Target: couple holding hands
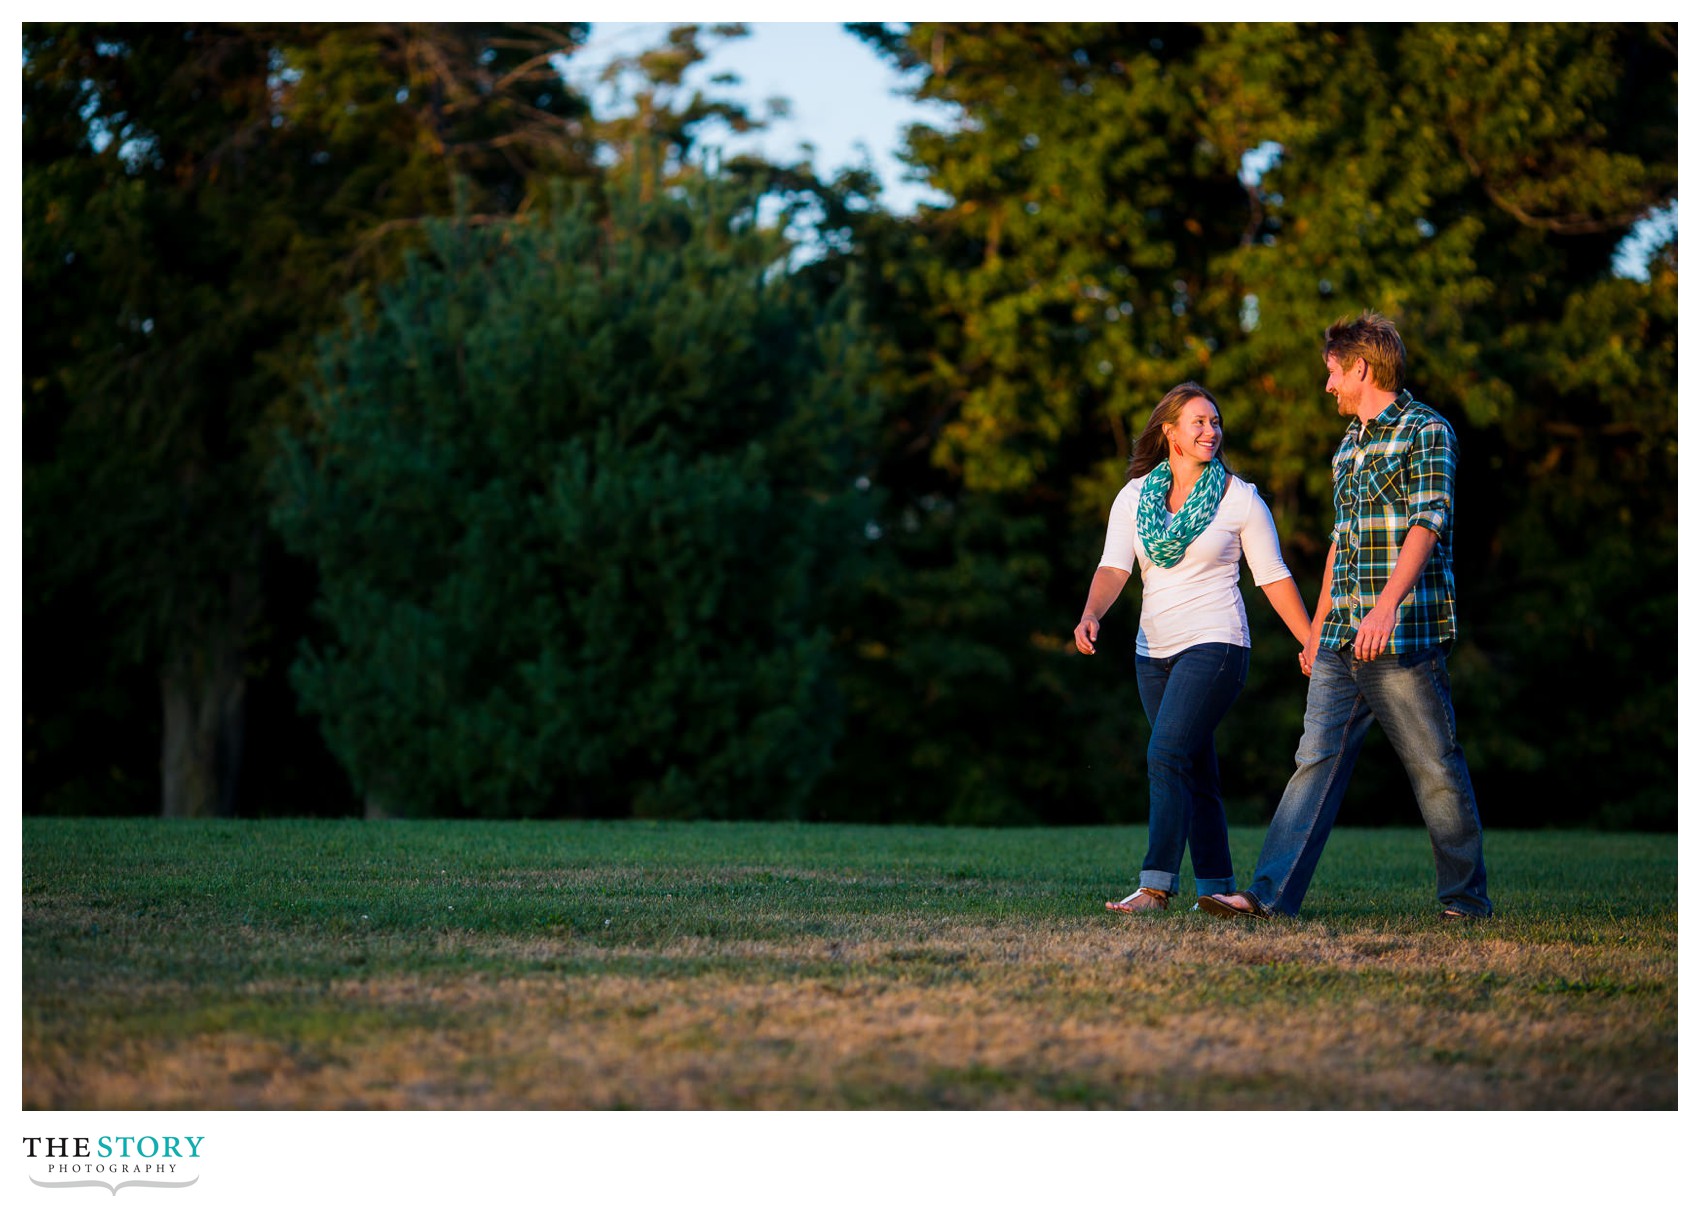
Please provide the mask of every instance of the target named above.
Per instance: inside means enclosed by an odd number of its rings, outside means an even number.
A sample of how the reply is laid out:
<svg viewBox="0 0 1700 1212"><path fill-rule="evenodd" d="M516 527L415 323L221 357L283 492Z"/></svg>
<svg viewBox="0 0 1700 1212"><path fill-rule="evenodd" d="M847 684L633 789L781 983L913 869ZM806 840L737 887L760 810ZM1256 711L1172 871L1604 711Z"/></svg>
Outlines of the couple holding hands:
<svg viewBox="0 0 1700 1212"><path fill-rule="evenodd" d="M1299 911L1372 720L1379 722L1408 774L1433 845L1442 918L1467 921L1491 916L1478 810L1455 725L1445 658L1455 634L1452 536L1456 440L1451 424L1405 389L1405 349L1392 321L1367 311L1328 327L1323 344L1328 390L1350 423L1333 458L1334 526L1314 616L1307 615L1301 594L1283 561L1273 518L1253 486L1233 474L1222 461L1223 427L1215 399L1198 383L1181 383L1161 400L1135 446L1128 481L1111 508L1104 551L1073 639L1081 653L1094 653L1102 619L1137 568L1142 587L1136 662L1138 693L1152 728L1147 757L1150 792L1149 838L1136 892L1105 907L1126 914L1166 909L1179 884L1180 857L1190 844L1199 908L1219 917L1265 918ZM1236 889L1212 736L1247 678L1250 633L1238 579L1241 557L1302 649L1298 665L1310 681L1295 771L1280 800L1249 887Z"/></svg>

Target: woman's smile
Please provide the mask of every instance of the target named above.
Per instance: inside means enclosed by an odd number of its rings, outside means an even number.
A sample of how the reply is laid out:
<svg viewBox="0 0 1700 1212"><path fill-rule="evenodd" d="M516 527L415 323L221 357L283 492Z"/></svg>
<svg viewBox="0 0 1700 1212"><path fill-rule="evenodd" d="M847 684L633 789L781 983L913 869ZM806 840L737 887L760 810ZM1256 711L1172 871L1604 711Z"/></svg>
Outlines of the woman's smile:
<svg viewBox="0 0 1700 1212"><path fill-rule="evenodd" d="M1201 397L1195 397L1187 403L1167 430L1172 456L1208 464L1215 457L1222 445L1223 432L1219 413L1210 401Z"/></svg>

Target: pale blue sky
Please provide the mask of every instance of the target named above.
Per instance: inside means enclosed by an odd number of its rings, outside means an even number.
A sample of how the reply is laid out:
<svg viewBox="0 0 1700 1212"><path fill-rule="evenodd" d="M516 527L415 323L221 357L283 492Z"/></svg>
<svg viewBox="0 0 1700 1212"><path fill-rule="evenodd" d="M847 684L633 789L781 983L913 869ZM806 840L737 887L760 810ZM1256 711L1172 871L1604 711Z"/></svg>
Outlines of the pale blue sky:
<svg viewBox="0 0 1700 1212"><path fill-rule="evenodd" d="M869 160L886 190L883 199L888 208L906 214L921 200L940 198L925 186L901 180L905 169L895 157L907 125L917 121L948 122L947 109L937 105L924 106L901 95L902 77L869 47L835 22L752 22L748 37L728 40L705 39L713 48L708 59L688 73L686 82L710 95L740 99L756 114L766 113L766 100L778 96L790 101L790 116L773 120L768 130L747 136L713 137L726 150L758 150L779 161L803 157L805 142L815 145L814 164L824 175ZM671 23L596 22L587 45L572 61L568 73L578 87L590 88L601 68L613 57L633 54L662 43ZM726 71L741 77L738 86L711 84L713 77Z"/></svg>

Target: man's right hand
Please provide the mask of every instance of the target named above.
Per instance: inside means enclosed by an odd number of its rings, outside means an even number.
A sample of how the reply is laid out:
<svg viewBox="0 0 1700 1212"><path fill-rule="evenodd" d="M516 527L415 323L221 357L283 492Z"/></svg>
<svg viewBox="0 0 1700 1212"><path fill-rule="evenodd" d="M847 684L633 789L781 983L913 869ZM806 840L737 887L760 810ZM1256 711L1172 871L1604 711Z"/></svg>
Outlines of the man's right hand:
<svg viewBox="0 0 1700 1212"><path fill-rule="evenodd" d="M1099 633L1099 620L1094 616L1089 614L1083 616L1074 630L1074 637L1077 648L1082 654L1091 655L1095 653L1095 642Z"/></svg>

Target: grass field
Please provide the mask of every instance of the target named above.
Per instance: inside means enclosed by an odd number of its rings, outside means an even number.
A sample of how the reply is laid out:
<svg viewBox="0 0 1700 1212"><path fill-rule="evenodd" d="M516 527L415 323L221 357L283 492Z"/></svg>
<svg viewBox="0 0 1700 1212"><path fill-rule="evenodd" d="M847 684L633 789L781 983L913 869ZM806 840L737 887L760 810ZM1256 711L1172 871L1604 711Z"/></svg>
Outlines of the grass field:
<svg viewBox="0 0 1700 1212"><path fill-rule="evenodd" d="M656 823L192 822L30 819L23 821L23 1104L24 1109L645 1108L1488 1108L1675 1108L1677 1097L1676 837L1560 832L1488 834L1488 865L1498 918L1457 928L1437 921L1428 839L1419 829L1336 831L1300 920L1235 924L1184 911L1124 919L1099 906L1131 890L1144 828L994 830ZM1232 836L1242 879L1255 859L1261 829Z"/></svg>

